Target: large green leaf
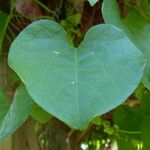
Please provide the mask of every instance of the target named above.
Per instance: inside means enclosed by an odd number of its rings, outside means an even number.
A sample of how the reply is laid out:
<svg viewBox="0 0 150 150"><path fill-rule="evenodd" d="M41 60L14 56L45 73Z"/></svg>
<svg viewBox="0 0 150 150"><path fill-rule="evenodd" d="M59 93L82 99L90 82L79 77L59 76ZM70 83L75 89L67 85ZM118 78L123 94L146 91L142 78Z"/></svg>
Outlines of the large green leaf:
<svg viewBox="0 0 150 150"><path fill-rule="evenodd" d="M129 40L123 32L117 28L111 25L98 25L91 28L86 34L84 39L78 48L75 48L69 40L66 33L62 27L54 21L45 20L41 20L33 23L23 30L16 39L11 46L9 54L9 64L18 74L24 83L34 101L47 111L70 126L77 129L85 129L90 121L95 117L104 113L114 108L125 100L136 88L142 76L144 67L144 61L143 56L133 44Z"/></svg>
<svg viewBox="0 0 150 150"><path fill-rule="evenodd" d="M19 127L22 125L29 115L32 109L33 100L31 98L28 94L24 86L22 84L17 90L15 94L14 99L7 113L4 118L2 123L0 127L0 140L2 140L11 134Z"/></svg>
<svg viewBox="0 0 150 150"><path fill-rule="evenodd" d="M99 0L88 0L91 6L94 6L98 1Z"/></svg>

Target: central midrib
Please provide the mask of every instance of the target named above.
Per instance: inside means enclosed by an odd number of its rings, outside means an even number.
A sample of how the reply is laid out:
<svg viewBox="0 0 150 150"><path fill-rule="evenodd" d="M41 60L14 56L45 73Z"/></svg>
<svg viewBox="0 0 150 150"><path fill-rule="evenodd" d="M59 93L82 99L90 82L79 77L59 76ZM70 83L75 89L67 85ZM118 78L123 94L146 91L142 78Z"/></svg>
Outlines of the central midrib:
<svg viewBox="0 0 150 150"><path fill-rule="evenodd" d="M77 108L78 118L79 121L78 121L80 124L80 114L79 101L79 97L78 84L78 68L77 55L77 48L75 48L75 78L76 92L76 104Z"/></svg>

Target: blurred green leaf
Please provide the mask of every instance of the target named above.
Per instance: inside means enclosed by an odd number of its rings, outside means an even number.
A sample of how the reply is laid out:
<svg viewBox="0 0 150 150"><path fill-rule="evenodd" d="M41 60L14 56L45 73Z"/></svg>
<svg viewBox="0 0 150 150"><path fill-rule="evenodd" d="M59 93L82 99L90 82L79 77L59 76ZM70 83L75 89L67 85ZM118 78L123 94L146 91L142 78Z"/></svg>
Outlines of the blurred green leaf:
<svg viewBox="0 0 150 150"><path fill-rule="evenodd" d="M136 145L130 140L121 138L117 140L118 150L137 150Z"/></svg>
<svg viewBox="0 0 150 150"><path fill-rule="evenodd" d="M150 148L150 117L144 117L142 124L142 138L144 146L144 150L149 150Z"/></svg>
<svg viewBox="0 0 150 150"><path fill-rule="evenodd" d="M124 29L129 37L136 46L142 51L144 55L147 60L147 64L145 70L143 79L143 83L150 91L150 49L149 51L150 45L150 22L146 21L137 11L133 10L127 16L123 22L124 26Z"/></svg>
<svg viewBox="0 0 150 150"><path fill-rule="evenodd" d="M5 91L0 91L0 125L1 127L1 123L2 123L5 116L9 108L9 105L7 97L5 93L3 92Z"/></svg>
<svg viewBox="0 0 150 150"><path fill-rule="evenodd" d="M122 28L122 22L120 14L120 12L117 1L115 0L104 0L102 6L102 12L105 23L110 24L112 24L120 28Z"/></svg>
<svg viewBox="0 0 150 150"><path fill-rule="evenodd" d="M3 121L0 127L0 140L2 140L11 134L19 127L23 124L28 117L32 109L33 100L31 98L28 94L24 86L25 85L21 85L16 91L13 102L12 103L6 115L5 116Z"/></svg>
<svg viewBox="0 0 150 150"><path fill-rule="evenodd" d="M120 106L114 114L113 117L114 123L119 126L119 132L121 135L125 135L127 137L132 139L141 140L141 129L142 115L140 111L140 109L136 108L131 108L127 106Z"/></svg>
<svg viewBox="0 0 150 150"><path fill-rule="evenodd" d="M113 116L114 123L118 125L121 130L124 130L128 132L129 131L140 131L141 129L141 123L142 117L140 113L140 110L135 108L131 108L127 106L120 106L115 112Z"/></svg>
<svg viewBox="0 0 150 150"><path fill-rule="evenodd" d="M146 92L148 93L144 93L141 101L141 108L140 108L142 113L143 113L144 116L149 116L150 118L150 93Z"/></svg>
<svg viewBox="0 0 150 150"><path fill-rule="evenodd" d="M141 111L143 114L142 128L141 132L142 130L142 138L144 145L144 150L149 150L150 146L150 93L148 92L144 93L144 94L141 101Z"/></svg>
<svg viewBox="0 0 150 150"><path fill-rule="evenodd" d="M7 97L4 91L0 91L0 105L9 105Z"/></svg>
<svg viewBox="0 0 150 150"><path fill-rule="evenodd" d="M32 112L30 113L31 117L38 121L42 123L44 123L48 122L51 117L51 115L41 108L38 104L34 103L32 107Z"/></svg>
<svg viewBox="0 0 150 150"><path fill-rule="evenodd" d="M144 18L148 21L150 21L150 5L148 1L149 0L141 0L140 3L140 4L137 8L137 9Z"/></svg>
<svg viewBox="0 0 150 150"><path fill-rule="evenodd" d="M116 3L116 0L108 1L110 0L104 0L103 5L103 16L106 24L107 23L112 24L118 26L118 21L119 23L119 27L124 30L135 45L142 51L144 55L147 60L147 64L145 70L143 79L143 83L150 91L150 49L149 51L150 43L150 23L148 19L146 20L144 16L146 15L146 16L150 17L150 6L147 2L147 0L141 1L140 9L140 13L133 9L127 14L125 19L120 24L120 19L119 14L118 7ZM123 25L120 25L121 24Z"/></svg>

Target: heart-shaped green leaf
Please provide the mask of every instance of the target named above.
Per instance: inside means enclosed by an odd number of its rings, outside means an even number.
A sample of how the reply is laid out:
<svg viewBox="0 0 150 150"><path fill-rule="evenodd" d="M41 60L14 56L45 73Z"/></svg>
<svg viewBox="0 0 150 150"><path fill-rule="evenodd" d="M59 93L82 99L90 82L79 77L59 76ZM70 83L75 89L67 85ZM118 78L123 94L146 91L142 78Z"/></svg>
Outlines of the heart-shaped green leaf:
<svg viewBox="0 0 150 150"><path fill-rule="evenodd" d="M140 81L144 68L144 61L143 56L139 50L133 45L122 31L111 25L98 25L91 28L86 34L84 39L78 48L75 48L69 40L66 33L62 27L54 21L45 20L41 20L33 23L24 29L15 40L11 46L9 56L9 64L17 73L25 84L28 91L34 101L47 111L70 126L76 129L85 129L90 121L96 116L100 115L112 109L123 102L134 90Z"/></svg>
<svg viewBox="0 0 150 150"><path fill-rule="evenodd" d="M2 140L14 132L17 128L21 126L28 117L32 109L32 104L34 103L30 96L28 94L24 86L22 84L17 90L15 94L14 99L7 113L4 114L6 114L5 117L3 117L2 123L0 127L0 140Z"/></svg>

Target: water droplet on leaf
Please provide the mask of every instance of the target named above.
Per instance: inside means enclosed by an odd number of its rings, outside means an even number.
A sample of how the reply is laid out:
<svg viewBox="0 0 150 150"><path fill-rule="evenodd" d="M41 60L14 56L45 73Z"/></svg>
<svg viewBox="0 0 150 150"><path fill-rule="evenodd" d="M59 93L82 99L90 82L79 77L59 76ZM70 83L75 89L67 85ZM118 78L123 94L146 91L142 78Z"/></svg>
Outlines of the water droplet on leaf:
<svg viewBox="0 0 150 150"><path fill-rule="evenodd" d="M89 53L92 55L93 55L96 53L94 52Z"/></svg>
<svg viewBox="0 0 150 150"><path fill-rule="evenodd" d="M54 51L52 52L57 55L61 52L56 51Z"/></svg>
<svg viewBox="0 0 150 150"><path fill-rule="evenodd" d="M75 84L75 81L72 81L71 84Z"/></svg>

